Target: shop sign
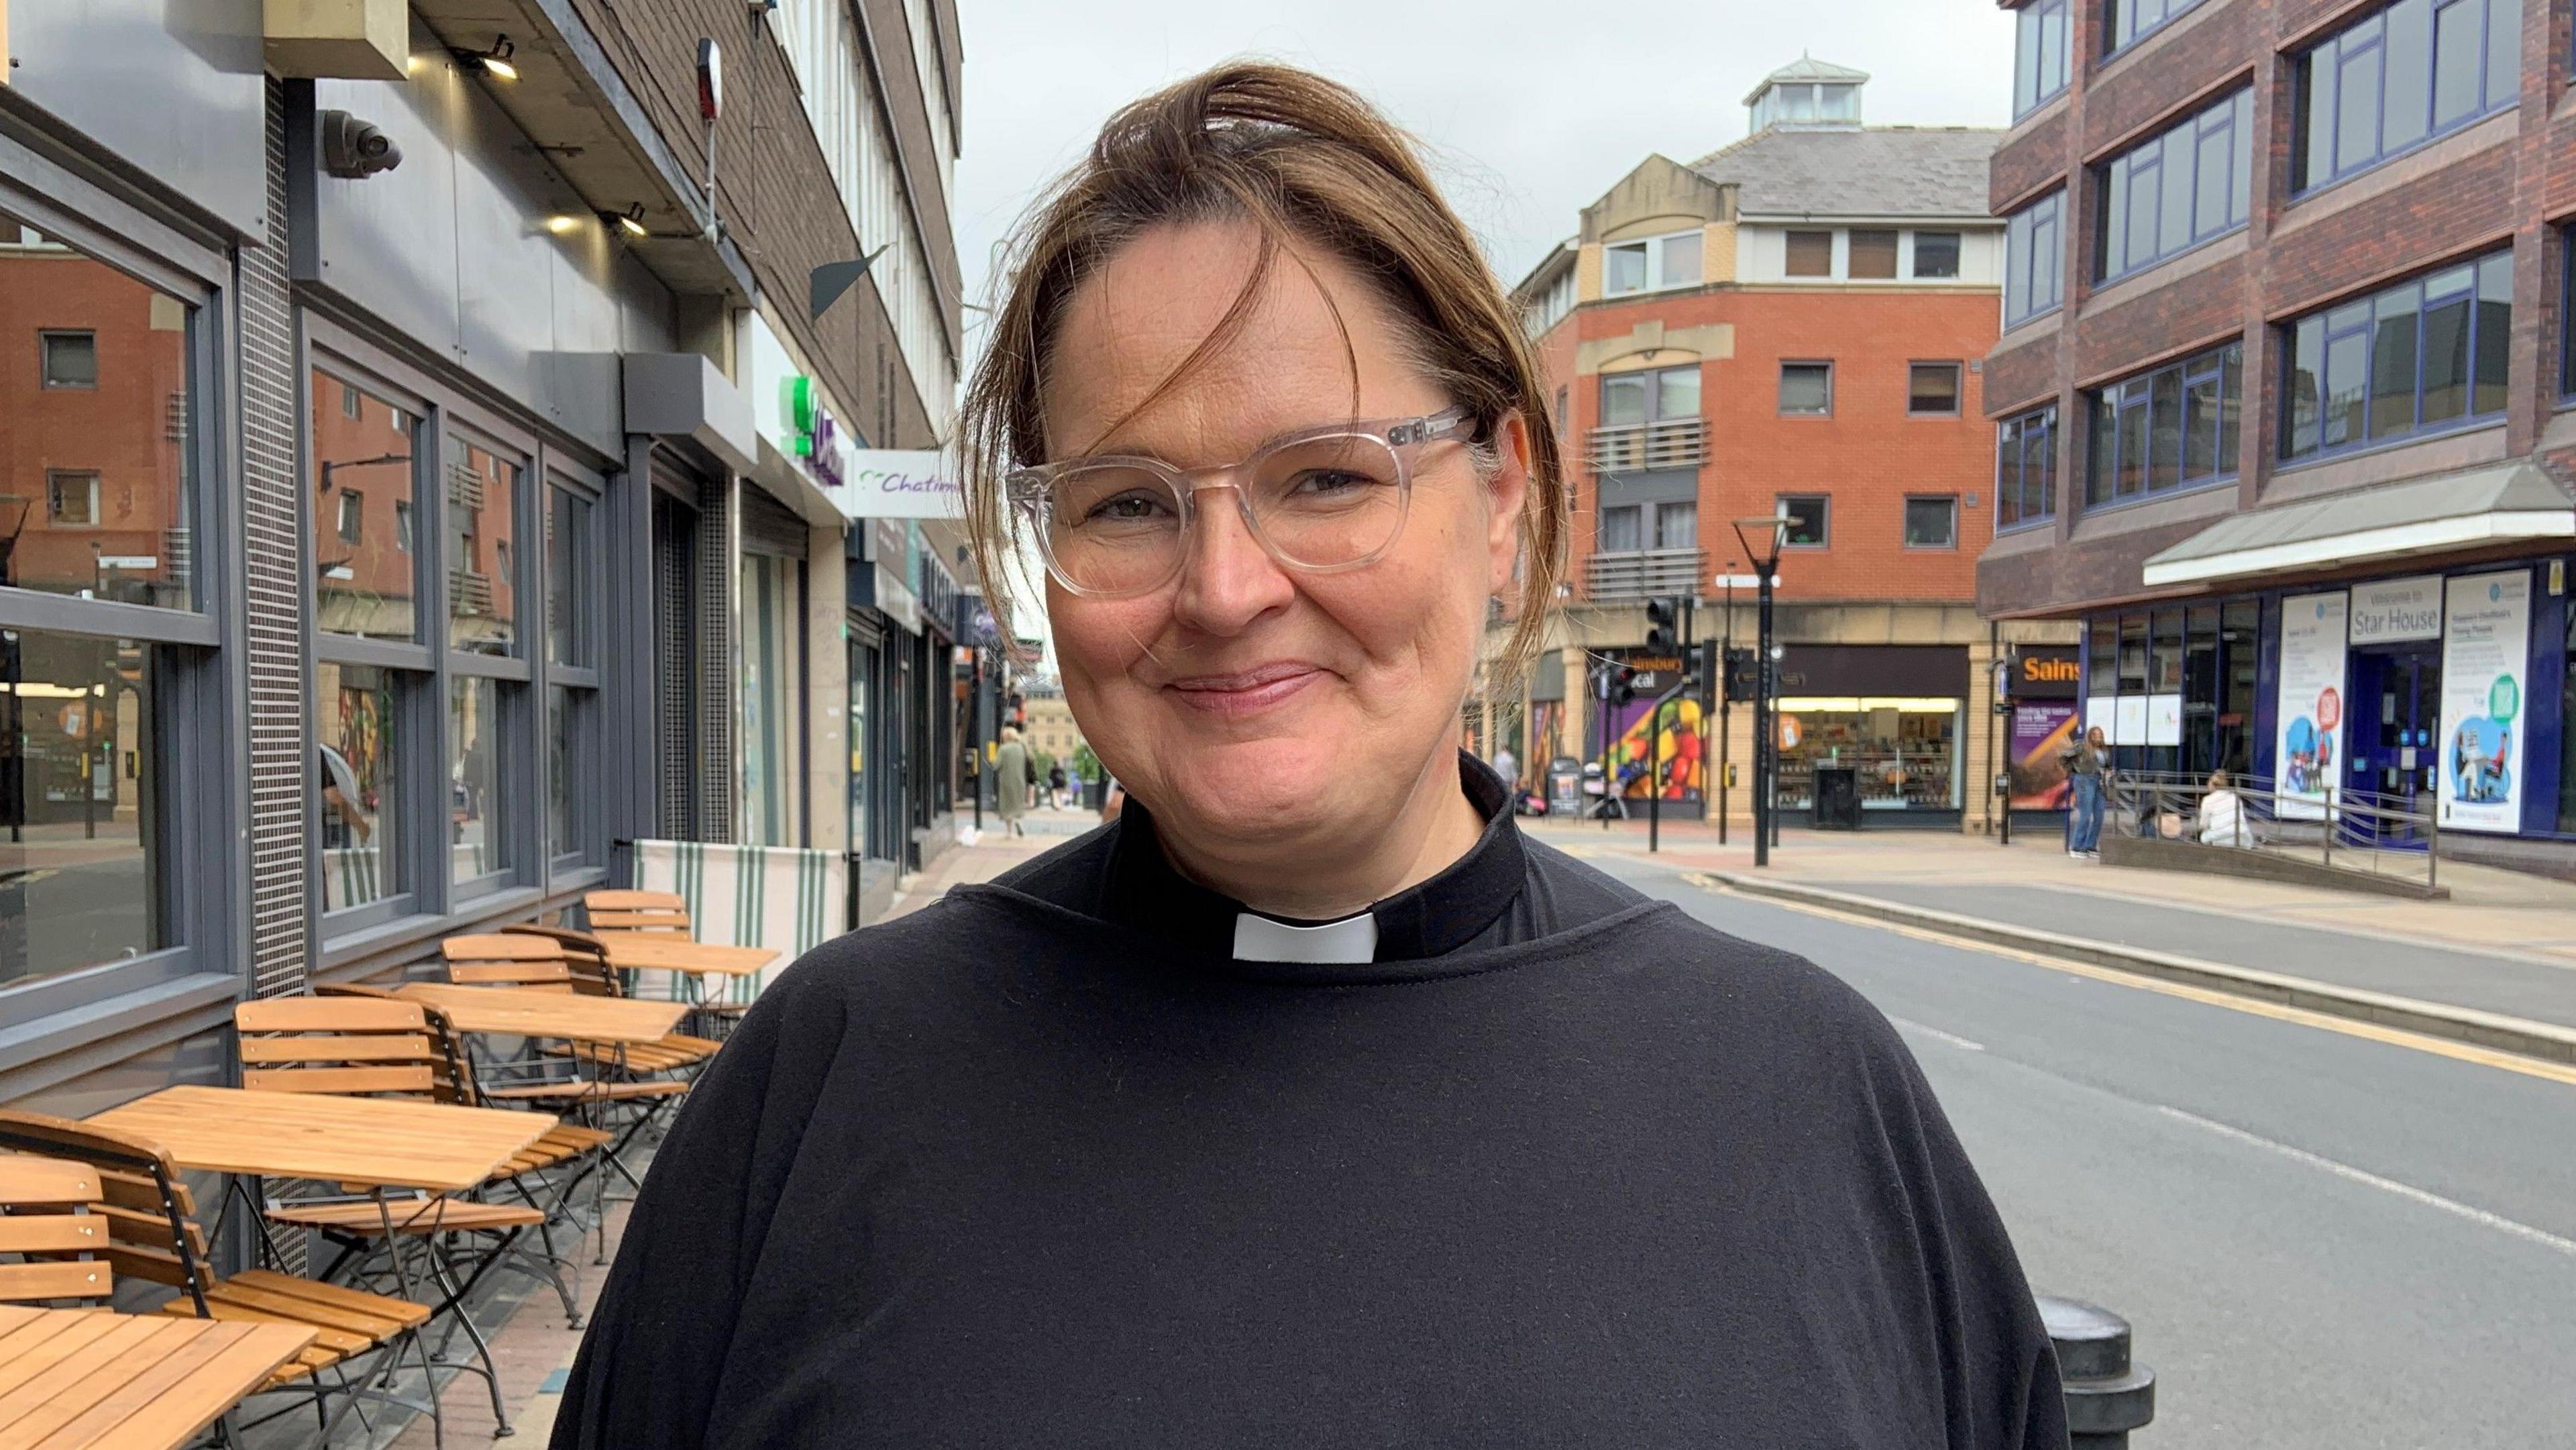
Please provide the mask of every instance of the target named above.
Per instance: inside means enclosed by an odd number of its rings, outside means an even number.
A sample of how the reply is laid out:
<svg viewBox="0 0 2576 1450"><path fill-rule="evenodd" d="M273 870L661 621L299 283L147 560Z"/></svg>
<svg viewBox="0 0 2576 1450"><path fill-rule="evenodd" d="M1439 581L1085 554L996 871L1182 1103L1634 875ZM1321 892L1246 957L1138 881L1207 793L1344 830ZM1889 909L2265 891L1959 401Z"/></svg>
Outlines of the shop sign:
<svg viewBox="0 0 2576 1450"><path fill-rule="evenodd" d="M2039 699L2072 700L2078 696L2081 672L2077 649L2071 646L2025 646L2018 654L2008 695L2015 700Z"/></svg>
<svg viewBox="0 0 2576 1450"><path fill-rule="evenodd" d="M2527 736L2526 697L2531 579L2527 569L2458 577L2446 581L2443 634L2440 825L2484 832L2514 832L2520 828L2521 772Z"/></svg>
<svg viewBox="0 0 2576 1450"><path fill-rule="evenodd" d="M953 453L943 450L855 449L848 454L847 481L833 497L845 516L854 518L962 519L965 515L962 476Z"/></svg>
<svg viewBox="0 0 2576 1450"><path fill-rule="evenodd" d="M2349 643L2363 645L2440 639L2443 632L2443 582L2440 576L2422 576L2353 586L2350 594Z"/></svg>
<svg viewBox="0 0 2576 1450"><path fill-rule="evenodd" d="M781 381L781 419L785 452L799 459L827 492L844 486L844 461L848 452L841 441L836 420L822 403L820 390L810 376L792 375Z"/></svg>
<svg viewBox="0 0 2576 1450"><path fill-rule="evenodd" d="M2282 603L2281 662L2277 699L2276 780L2279 816L2320 820L2341 766L2349 600L2345 591L2286 597Z"/></svg>

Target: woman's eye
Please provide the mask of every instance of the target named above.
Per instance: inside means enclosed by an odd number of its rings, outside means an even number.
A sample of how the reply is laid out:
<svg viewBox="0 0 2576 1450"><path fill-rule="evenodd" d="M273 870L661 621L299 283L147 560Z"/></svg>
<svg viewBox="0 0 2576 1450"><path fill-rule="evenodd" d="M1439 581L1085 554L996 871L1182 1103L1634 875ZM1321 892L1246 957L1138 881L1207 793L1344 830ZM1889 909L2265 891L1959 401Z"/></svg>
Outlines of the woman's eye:
<svg viewBox="0 0 2576 1450"><path fill-rule="evenodd" d="M1304 471L1293 481L1292 492L1312 496L1327 496L1375 486L1376 480L1366 474L1354 471L1317 469Z"/></svg>
<svg viewBox="0 0 2576 1450"><path fill-rule="evenodd" d="M1084 516L1088 520L1120 522L1149 520L1158 517L1167 510L1164 502L1149 495L1139 494L1126 494L1107 499L1093 506Z"/></svg>

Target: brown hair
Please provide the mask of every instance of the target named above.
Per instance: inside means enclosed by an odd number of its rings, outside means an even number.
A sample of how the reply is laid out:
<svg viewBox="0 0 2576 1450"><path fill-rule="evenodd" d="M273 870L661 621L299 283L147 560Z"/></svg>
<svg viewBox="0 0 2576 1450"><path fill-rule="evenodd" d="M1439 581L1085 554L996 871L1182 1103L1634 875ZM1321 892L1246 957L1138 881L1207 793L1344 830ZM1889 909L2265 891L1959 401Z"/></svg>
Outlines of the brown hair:
<svg viewBox="0 0 2576 1450"><path fill-rule="evenodd" d="M1217 327L1146 401L1154 401L1218 349L1250 311L1280 250L1301 247L1334 257L1375 286L1405 331L1418 366L1450 399L1476 414L1479 439L1493 440L1503 418L1519 416L1530 444L1529 485L1522 513L1519 618L1501 662L1517 673L1535 652L1562 568L1569 502L1544 389L1516 313L1467 229L1438 194L1409 137L1351 90L1300 69L1237 61L1221 65L1126 106L1106 123L1091 150L1033 209L1008 252L990 343L967 388L960 419L967 516L977 567L997 617L1008 618L1010 559L1019 528L1003 492L1009 470L1046 461L1041 398L1065 308L1079 286L1136 236L1159 225L1240 219L1258 228L1262 242L1253 272Z"/></svg>

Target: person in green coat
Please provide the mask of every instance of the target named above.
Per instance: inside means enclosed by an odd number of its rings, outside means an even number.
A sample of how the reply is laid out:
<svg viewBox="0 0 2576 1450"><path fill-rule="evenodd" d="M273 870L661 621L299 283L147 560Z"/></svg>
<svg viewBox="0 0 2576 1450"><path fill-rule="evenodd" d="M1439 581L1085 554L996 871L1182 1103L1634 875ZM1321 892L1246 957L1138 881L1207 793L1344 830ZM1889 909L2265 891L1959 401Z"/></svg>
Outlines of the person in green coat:
<svg viewBox="0 0 2576 1450"><path fill-rule="evenodd" d="M997 809L1009 834L1026 835L1021 819L1026 808L1028 784L1033 775L1033 764L1015 726L1004 726L1000 733L1000 743L996 753L994 783Z"/></svg>

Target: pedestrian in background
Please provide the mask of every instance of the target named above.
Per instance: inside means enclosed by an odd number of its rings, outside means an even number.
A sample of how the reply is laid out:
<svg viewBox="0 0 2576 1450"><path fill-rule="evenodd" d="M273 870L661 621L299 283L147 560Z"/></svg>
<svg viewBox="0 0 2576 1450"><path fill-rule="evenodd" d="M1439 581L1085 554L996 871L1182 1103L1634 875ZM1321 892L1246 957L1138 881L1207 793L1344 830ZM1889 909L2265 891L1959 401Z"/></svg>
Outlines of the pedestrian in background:
<svg viewBox="0 0 2576 1450"><path fill-rule="evenodd" d="M1027 808L1033 764L1016 728L1006 725L1001 728L995 766L996 805L1008 835L1025 836L1022 818Z"/></svg>
<svg viewBox="0 0 2576 1450"><path fill-rule="evenodd" d="M2070 744L2061 754L2072 789L2072 807L2069 820L2068 854L2087 859L2096 858L2105 805L2106 776L2110 755L2102 728L2093 725L2082 738Z"/></svg>
<svg viewBox="0 0 2576 1450"><path fill-rule="evenodd" d="M1067 794L1068 776L1062 764L1058 762L1050 766L1048 772L1048 804L1050 809L1063 809L1068 807Z"/></svg>
<svg viewBox="0 0 2576 1450"><path fill-rule="evenodd" d="M2197 835L2201 843L2216 846L2251 847L2255 842L2243 799L2232 787L2231 779L2225 771L2214 771L2208 779L2206 793L2199 805Z"/></svg>
<svg viewBox="0 0 2576 1450"><path fill-rule="evenodd" d="M1518 777L1518 766L1516 758L1509 747L1505 745L1498 748L1493 755L1491 763L1496 775L1517 791Z"/></svg>
<svg viewBox="0 0 2576 1450"><path fill-rule="evenodd" d="M1563 569L1572 508L1547 393L1515 309L1408 138L1352 91L1301 70L1240 61L1191 77L1114 115L1014 245L959 425L969 532L993 613L1010 618L1014 561L1036 553L1067 704L1130 797L1115 823L912 913L821 946L772 985L701 1078L658 1153L561 1404L554 1447L1063 1445L1268 1450L1357 1444L2063 1450L2069 1433L2053 1351L2003 1225L1902 1039L1860 993L1805 961L1727 935L1517 831L1503 780L1461 746L1460 725L1498 595L1521 606L1491 678L1525 677Z"/></svg>

